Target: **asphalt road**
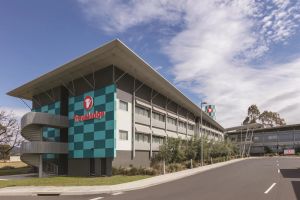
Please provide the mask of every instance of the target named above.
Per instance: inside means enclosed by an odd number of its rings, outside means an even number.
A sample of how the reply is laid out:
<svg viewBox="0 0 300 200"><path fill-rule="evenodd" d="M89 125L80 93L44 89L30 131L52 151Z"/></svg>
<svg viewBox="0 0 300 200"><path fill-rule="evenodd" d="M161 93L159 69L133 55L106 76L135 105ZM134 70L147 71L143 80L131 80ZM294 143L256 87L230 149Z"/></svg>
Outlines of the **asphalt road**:
<svg viewBox="0 0 300 200"><path fill-rule="evenodd" d="M270 200L293 200L300 199L300 158L271 157L273 158L265 158L251 159L208 171L189 177L175 181L139 190L113 194L86 195L80 196L30 197L0 197L1 200L20 200L29 199L36 200L40 199L47 200L98 200L102 199L107 200L164 200L168 199L175 200L215 200L219 199L226 200Z"/></svg>

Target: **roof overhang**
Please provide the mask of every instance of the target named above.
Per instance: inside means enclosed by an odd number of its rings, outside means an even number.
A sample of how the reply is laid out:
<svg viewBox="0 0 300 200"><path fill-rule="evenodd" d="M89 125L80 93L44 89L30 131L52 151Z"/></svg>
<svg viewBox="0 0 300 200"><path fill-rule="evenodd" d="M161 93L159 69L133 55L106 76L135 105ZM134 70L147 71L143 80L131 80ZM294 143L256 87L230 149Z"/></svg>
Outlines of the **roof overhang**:
<svg viewBox="0 0 300 200"><path fill-rule="evenodd" d="M65 85L71 81L94 72L110 65L114 65L149 86L150 86L158 92L166 96L175 102L193 112L196 116L200 116L202 111L203 118L211 123L223 131L225 131L223 127L211 118L189 99L167 80L163 77L147 63L124 44L120 40L116 39L74 60L63 65L58 68L35 79L7 93L8 95L28 100L32 100L33 96L61 85Z"/></svg>

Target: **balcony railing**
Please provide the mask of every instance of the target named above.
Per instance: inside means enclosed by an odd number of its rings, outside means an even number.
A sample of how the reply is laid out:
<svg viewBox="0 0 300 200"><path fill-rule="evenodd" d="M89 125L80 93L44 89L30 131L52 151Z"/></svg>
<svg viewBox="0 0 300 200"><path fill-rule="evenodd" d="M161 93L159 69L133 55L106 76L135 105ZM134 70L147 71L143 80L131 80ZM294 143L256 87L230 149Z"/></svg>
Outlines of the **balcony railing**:
<svg viewBox="0 0 300 200"><path fill-rule="evenodd" d="M55 142L34 141L33 141L31 142L23 142L21 145L21 149L20 149L23 154L25 153L30 154L42 154L46 153L61 154L67 154L68 152L68 147L67 143Z"/></svg>

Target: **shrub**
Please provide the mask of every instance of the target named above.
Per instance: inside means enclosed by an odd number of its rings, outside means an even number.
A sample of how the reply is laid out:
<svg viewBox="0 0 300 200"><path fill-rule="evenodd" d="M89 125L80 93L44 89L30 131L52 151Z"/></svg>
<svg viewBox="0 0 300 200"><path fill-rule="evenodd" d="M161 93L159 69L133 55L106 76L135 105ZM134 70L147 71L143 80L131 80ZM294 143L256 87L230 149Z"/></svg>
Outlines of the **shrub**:
<svg viewBox="0 0 300 200"><path fill-rule="evenodd" d="M151 168L146 168L138 167L140 168L133 167L123 168L125 167L121 167L117 168L114 168L112 169L113 175L125 175L129 176L140 175L150 175L150 176L159 174L159 171Z"/></svg>
<svg viewBox="0 0 300 200"><path fill-rule="evenodd" d="M170 173L171 172L175 172L180 171L184 169L186 169L184 165L179 163L173 163L166 166L166 171Z"/></svg>
<svg viewBox="0 0 300 200"><path fill-rule="evenodd" d="M135 167L131 167L129 170L128 176L129 174L129 176L138 175L138 169Z"/></svg>

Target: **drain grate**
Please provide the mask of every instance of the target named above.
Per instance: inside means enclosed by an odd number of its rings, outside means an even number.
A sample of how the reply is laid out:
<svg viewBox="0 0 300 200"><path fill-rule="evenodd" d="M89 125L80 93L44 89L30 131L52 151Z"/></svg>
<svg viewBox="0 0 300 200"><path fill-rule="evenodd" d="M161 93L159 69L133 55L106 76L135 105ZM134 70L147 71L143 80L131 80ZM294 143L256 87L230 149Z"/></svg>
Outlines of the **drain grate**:
<svg viewBox="0 0 300 200"><path fill-rule="evenodd" d="M60 193L37 193L37 196L60 196Z"/></svg>

